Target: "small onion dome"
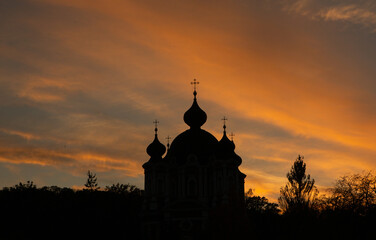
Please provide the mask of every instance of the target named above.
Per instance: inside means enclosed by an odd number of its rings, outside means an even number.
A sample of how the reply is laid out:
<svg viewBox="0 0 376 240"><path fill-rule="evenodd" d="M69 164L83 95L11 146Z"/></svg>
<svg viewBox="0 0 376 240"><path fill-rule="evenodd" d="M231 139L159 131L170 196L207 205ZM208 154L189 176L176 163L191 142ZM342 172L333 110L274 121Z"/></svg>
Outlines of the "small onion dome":
<svg viewBox="0 0 376 240"><path fill-rule="evenodd" d="M225 130L224 130L222 139L218 142L218 148L221 152L232 153L234 152L235 148L235 144L227 137L226 132ZM224 127L225 129L225 126Z"/></svg>
<svg viewBox="0 0 376 240"><path fill-rule="evenodd" d="M207 116L205 112L201 109L197 103L197 99L196 98L197 93L198 92L194 91L194 100L192 105L189 110L186 111L184 115L184 122L193 129L197 129L201 127L206 121L207 120Z"/></svg>
<svg viewBox="0 0 376 240"><path fill-rule="evenodd" d="M166 152L166 148L163 144L159 142L157 134L157 128L156 130L155 137L153 142L148 146L146 150L148 155L150 155L151 158L161 158L164 153Z"/></svg>
<svg viewBox="0 0 376 240"><path fill-rule="evenodd" d="M239 165L243 162L242 161L241 157L237 155L234 151L235 150L235 146L234 142L227 137L226 132L226 127L224 124L223 129L224 127L223 135L222 139L218 142L217 147L216 155L218 158L225 159L232 159L236 166L241 166Z"/></svg>

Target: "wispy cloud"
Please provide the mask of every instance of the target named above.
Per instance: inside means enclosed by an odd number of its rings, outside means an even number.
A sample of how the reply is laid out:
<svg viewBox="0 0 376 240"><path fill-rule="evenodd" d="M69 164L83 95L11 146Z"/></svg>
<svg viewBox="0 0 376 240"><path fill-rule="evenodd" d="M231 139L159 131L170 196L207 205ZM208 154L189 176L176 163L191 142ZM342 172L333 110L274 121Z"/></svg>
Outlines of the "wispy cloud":
<svg viewBox="0 0 376 240"><path fill-rule="evenodd" d="M334 7L332 7L328 9L322 10L319 14L319 16L326 20L339 21L346 21L354 23L363 25L372 29L376 32L376 11L371 11L367 9L364 9L356 5L352 4L353 5L349 5Z"/></svg>
<svg viewBox="0 0 376 240"><path fill-rule="evenodd" d="M1 162L17 164L31 164L43 166L52 166L57 168L66 167L73 167L83 172L87 169L94 169L99 172L104 172L112 170L118 170L123 171L125 175L132 177L139 177L143 172L139 163L133 159L127 159L126 157L118 158L114 158L107 155L101 155L93 153L92 151L88 152L83 152L69 153L69 150L63 150L59 151L42 148L35 148L24 148L12 149L0 148L0 160Z"/></svg>
<svg viewBox="0 0 376 240"><path fill-rule="evenodd" d="M38 140L41 138L38 136L30 133L19 131L8 129L0 129L0 131L7 134L19 136L27 140Z"/></svg>
<svg viewBox="0 0 376 240"><path fill-rule="evenodd" d="M358 1L354 0L336 1L331 0L327 1L320 0L316 1L308 0L287 0L285 2L284 9L290 12L294 12L314 19L320 19L326 21L333 21L346 22L355 24L360 25L369 29L373 32L376 32L376 5L374 1L370 0L364 0Z"/></svg>

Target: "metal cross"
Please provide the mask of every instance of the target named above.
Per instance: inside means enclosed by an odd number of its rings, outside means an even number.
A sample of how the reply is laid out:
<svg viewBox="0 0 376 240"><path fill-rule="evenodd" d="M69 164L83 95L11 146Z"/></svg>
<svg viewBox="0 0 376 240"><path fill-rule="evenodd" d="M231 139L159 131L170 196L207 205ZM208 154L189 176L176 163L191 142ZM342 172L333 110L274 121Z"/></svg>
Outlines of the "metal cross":
<svg viewBox="0 0 376 240"><path fill-rule="evenodd" d="M221 120L225 121L224 122L224 125L226 125L226 121L229 120L224 116Z"/></svg>
<svg viewBox="0 0 376 240"><path fill-rule="evenodd" d="M169 145L169 141L171 138L169 135L166 137L167 141L167 145Z"/></svg>
<svg viewBox="0 0 376 240"><path fill-rule="evenodd" d="M231 137L231 141L233 141L233 137L236 135L231 132L231 134L229 136Z"/></svg>
<svg viewBox="0 0 376 240"><path fill-rule="evenodd" d="M154 120L153 123L155 124L155 128L159 127L158 126L159 121L158 120Z"/></svg>
<svg viewBox="0 0 376 240"><path fill-rule="evenodd" d="M157 120L153 121L153 122L155 125L155 134L157 134L158 129L157 129L159 121Z"/></svg>
<svg viewBox="0 0 376 240"><path fill-rule="evenodd" d="M200 84L199 83L195 78L192 83L191 81L191 85L194 85L194 91L196 91L196 85Z"/></svg>

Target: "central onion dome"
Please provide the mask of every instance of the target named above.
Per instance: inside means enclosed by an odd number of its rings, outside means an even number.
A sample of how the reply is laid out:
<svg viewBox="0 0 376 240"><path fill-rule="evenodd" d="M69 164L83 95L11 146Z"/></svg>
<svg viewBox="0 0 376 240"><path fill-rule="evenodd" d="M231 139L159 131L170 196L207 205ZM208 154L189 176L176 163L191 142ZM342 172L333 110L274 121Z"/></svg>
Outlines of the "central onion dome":
<svg viewBox="0 0 376 240"><path fill-rule="evenodd" d="M218 141L213 135L206 131L200 128L206 122L207 118L206 114L199 106L197 102L197 93L198 92L194 91L194 98L193 103L189 110L186 111L184 115L184 121L190 128L179 135L174 139L168 152L166 157L175 159L177 164L182 164L186 161L188 156L193 154L198 160L201 164L205 164L207 162L214 152L218 143Z"/></svg>
<svg viewBox="0 0 376 240"><path fill-rule="evenodd" d="M205 123L207 119L207 115L206 114L199 106L196 98L197 93L198 92L194 91L194 100L192 105L189 110L186 111L184 115L184 121L187 125L191 127L191 129L195 129L199 128Z"/></svg>

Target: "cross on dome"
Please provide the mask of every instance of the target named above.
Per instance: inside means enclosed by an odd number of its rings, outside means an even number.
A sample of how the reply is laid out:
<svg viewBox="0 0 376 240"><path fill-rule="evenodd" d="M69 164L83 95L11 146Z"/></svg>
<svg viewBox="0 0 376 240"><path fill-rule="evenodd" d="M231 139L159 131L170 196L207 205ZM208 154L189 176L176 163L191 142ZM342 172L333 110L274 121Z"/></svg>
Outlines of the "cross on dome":
<svg viewBox="0 0 376 240"><path fill-rule="evenodd" d="M191 81L191 85L195 86L194 87L194 94L193 92L195 99L197 94L197 93L196 89L197 91L197 86L199 83L195 78L192 83Z"/></svg>
<svg viewBox="0 0 376 240"><path fill-rule="evenodd" d="M195 86L194 87L194 91L196 91L196 88L199 83L195 78L192 83L191 81L191 85Z"/></svg>
<svg viewBox="0 0 376 240"><path fill-rule="evenodd" d="M235 134L231 132L231 134L229 136L231 137L231 141L233 141L233 136L234 138Z"/></svg>
<svg viewBox="0 0 376 240"><path fill-rule="evenodd" d="M225 121L224 122L224 125L226 125L226 121L229 120L224 116L221 120Z"/></svg>
<svg viewBox="0 0 376 240"><path fill-rule="evenodd" d="M158 120L154 120L153 122L155 125L155 134L157 134L158 128L157 129L159 122Z"/></svg>
<svg viewBox="0 0 376 240"><path fill-rule="evenodd" d="M166 138L167 142L167 149L169 149L170 145L170 143L169 143L171 139L172 138L168 135Z"/></svg>
<svg viewBox="0 0 376 240"><path fill-rule="evenodd" d="M225 116L220 120L223 120L224 124L223 127L225 132L226 128L226 121L228 120Z"/></svg>

